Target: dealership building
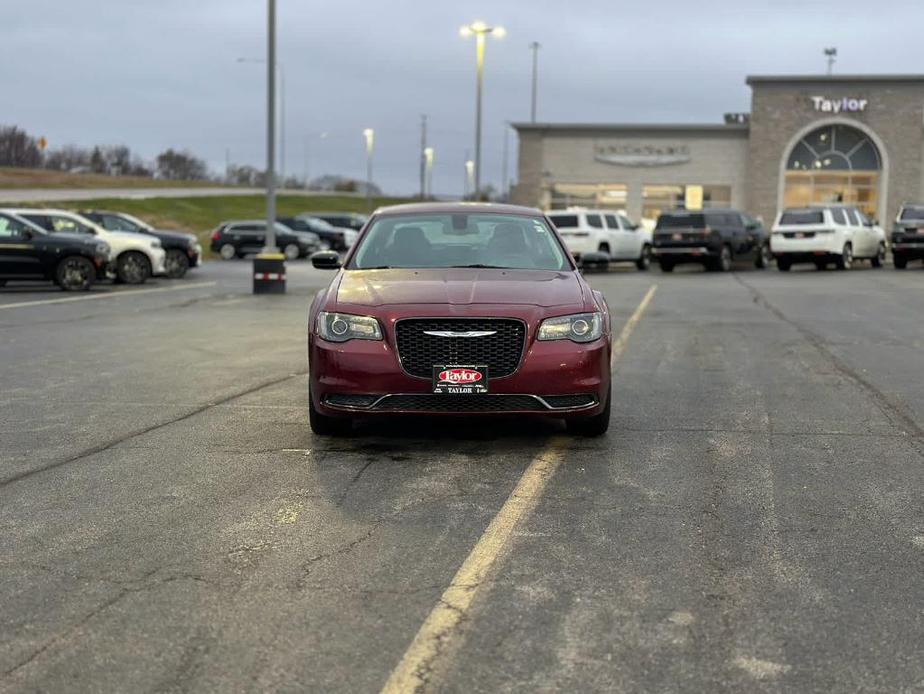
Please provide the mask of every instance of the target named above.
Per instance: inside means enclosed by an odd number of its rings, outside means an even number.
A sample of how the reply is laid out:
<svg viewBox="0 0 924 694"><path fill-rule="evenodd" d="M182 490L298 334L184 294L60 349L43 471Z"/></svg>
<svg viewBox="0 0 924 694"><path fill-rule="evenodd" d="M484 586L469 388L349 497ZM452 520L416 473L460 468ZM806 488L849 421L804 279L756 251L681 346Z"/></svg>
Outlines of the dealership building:
<svg viewBox="0 0 924 694"><path fill-rule="evenodd" d="M662 211L679 207L735 207L771 222L779 208L831 202L854 204L887 227L904 201L924 202L924 75L839 75L835 76L753 76L746 78L752 92L750 113L726 113L722 123L707 124L515 123L519 139L518 183L510 192L514 202L551 209L575 205L622 210L632 218L652 223Z"/></svg>

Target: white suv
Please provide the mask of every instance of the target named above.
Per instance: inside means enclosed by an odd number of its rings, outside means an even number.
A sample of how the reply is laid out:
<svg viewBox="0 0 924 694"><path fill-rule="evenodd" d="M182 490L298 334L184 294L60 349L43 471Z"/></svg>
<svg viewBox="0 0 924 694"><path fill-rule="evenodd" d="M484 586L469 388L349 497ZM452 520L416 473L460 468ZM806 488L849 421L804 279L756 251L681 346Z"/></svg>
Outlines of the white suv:
<svg viewBox="0 0 924 694"><path fill-rule="evenodd" d="M159 239L139 234L109 231L78 214L62 210L32 208L34 209L9 209L5 211L19 215L49 232L72 233L92 235L105 242L110 246L113 260L113 270L118 280L127 284L143 284L151 275L165 275L165 253Z"/></svg>
<svg viewBox="0 0 924 694"><path fill-rule="evenodd" d="M812 263L821 271L833 262L838 269L849 269L855 259L869 259L874 267L880 267L884 263L886 252L886 239L884 231L867 219L863 213L854 207L841 205L826 205L804 208L786 209L779 214L771 234L771 253L776 259L779 270L788 271L794 263Z"/></svg>
<svg viewBox="0 0 924 694"><path fill-rule="evenodd" d="M580 261L583 256L590 253L602 253L609 257L611 261L624 262L634 262L639 269L646 270L650 266L652 232L630 221L624 214L606 210L595 210L575 208L551 211L546 214L558 230L568 249L576 260Z"/></svg>

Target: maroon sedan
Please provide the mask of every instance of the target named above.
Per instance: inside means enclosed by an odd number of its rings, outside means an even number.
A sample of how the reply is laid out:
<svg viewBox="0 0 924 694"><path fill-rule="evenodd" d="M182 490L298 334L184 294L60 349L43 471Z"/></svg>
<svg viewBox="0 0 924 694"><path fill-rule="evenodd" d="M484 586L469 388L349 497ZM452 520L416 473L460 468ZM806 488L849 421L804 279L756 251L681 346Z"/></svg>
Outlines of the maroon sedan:
<svg viewBox="0 0 924 694"><path fill-rule="evenodd" d="M309 310L309 421L315 434L346 434L357 417L408 415L549 415L566 419L570 431L586 435L601 435L607 430L610 416L610 321L605 299L585 282L550 221L539 210L505 205L455 203L401 205L379 209L369 220L342 266L336 253L325 251L312 256L314 267L340 269L328 288L318 294Z"/></svg>

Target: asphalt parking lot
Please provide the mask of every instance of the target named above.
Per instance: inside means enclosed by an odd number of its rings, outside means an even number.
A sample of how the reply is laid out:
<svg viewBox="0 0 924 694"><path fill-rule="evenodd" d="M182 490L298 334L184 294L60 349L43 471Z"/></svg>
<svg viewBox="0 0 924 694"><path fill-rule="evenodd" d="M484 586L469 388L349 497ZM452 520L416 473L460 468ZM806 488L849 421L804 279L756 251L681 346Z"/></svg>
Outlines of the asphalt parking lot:
<svg viewBox="0 0 924 694"><path fill-rule="evenodd" d="M101 287L79 297L43 287L0 289L0 691L378 691L385 686L445 691L790 692L911 692L924 690L924 509L919 492L924 486L924 269L709 273L683 268L670 275L617 270L588 276L606 294L621 341L615 372L612 427L604 439L571 439L556 422L417 421L363 426L351 439L315 439L306 424L305 322L309 299L331 275L292 263L285 297L251 296L248 263L212 262L177 283L158 281L140 289Z"/></svg>

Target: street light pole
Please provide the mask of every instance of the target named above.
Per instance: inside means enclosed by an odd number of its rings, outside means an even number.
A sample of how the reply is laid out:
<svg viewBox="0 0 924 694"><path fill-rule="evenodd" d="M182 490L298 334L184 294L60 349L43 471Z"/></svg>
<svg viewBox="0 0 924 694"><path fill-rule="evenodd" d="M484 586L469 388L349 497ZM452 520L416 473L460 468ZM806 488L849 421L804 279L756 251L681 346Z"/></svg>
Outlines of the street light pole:
<svg viewBox="0 0 924 694"><path fill-rule="evenodd" d="M537 92L538 70L538 54L541 44L534 41L529 45L532 52L532 74L531 97L531 122L535 124L537 115Z"/></svg>
<svg viewBox="0 0 924 694"><path fill-rule="evenodd" d="M476 39L476 113L475 136L474 181L474 191L476 199L480 190L481 172L482 107L482 98L485 40L486 35L491 34L498 38L502 38L505 34L505 30L501 27L492 27L479 20L461 28L459 33L464 37L474 35Z"/></svg>
<svg viewBox="0 0 924 694"><path fill-rule="evenodd" d="M373 163L374 135L374 131L370 128L366 128L363 132L366 147L367 157L367 170L366 197L367 211L371 211L372 207L372 179L373 175L372 171Z"/></svg>
<svg viewBox="0 0 924 694"><path fill-rule="evenodd" d="M268 0L267 56L266 60L267 70L267 139L266 154L267 158L266 173L266 185L267 189L266 198L266 231L264 253L278 253L275 236L276 203L275 196L276 192L275 171L275 75L276 67L275 57L276 29L276 0Z"/></svg>
<svg viewBox="0 0 924 694"><path fill-rule="evenodd" d="M279 175L284 187L285 176L286 120L286 109L285 82L284 64L278 61L276 61L274 70L278 70L279 84L279 116L280 144L279 149L280 171ZM243 57L239 57L236 62L243 63L249 63L262 64L268 61L261 59L252 59Z"/></svg>

